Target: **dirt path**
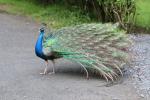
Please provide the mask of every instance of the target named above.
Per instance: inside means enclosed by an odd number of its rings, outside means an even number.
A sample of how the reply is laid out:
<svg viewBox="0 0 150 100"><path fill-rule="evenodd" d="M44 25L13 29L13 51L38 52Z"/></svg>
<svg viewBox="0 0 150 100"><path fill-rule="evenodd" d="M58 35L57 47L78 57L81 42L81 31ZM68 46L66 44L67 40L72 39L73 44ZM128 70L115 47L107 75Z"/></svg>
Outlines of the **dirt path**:
<svg viewBox="0 0 150 100"><path fill-rule="evenodd" d="M36 39L38 35L38 31L39 25L22 17L16 16L0 13L0 70L0 100L146 100L137 95L135 88L129 82L131 78L125 78L123 83L108 87L102 86L107 83L102 80L95 78L90 78L90 80L86 80L84 75L79 73L80 68L74 64L70 64L62 60L57 61L56 70L56 75L52 75L42 76L39 74L43 69L45 67L42 67L44 64L41 59L37 58L34 54L34 46Z"/></svg>

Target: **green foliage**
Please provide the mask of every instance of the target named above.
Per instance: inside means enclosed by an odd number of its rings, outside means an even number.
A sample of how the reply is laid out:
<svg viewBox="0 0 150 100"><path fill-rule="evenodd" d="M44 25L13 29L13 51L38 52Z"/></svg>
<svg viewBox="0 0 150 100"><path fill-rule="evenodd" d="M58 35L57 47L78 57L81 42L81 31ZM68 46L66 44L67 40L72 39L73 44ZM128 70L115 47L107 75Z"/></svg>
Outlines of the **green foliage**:
<svg viewBox="0 0 150 100"><path fill-rule="evenodd" d="M139 26L144 27L148 29L150 29L150 0L143 0L145 1L141 0L136 0L137 11L136 12L136 25Z"/></svg>
<svg viewBox="0 0 150 100"><path fill-rule="evenodd" d="M144 27L148 29L150 28L150 6L149 8L150 1L148 0L98 0L0 0L0 4L4 4L8 6L8 7L7 11L12 13L24 15L28 16L32 16L35 19L44 22L46 22L54 28L59 28L63 26L75 25L78 24L86 22L91 22L91 19L96 19L102 22L115 22L119 21L124 29L130 30L131 26L130 24L134 24L134 21L136 26ZM52 4L53 2L53 5L44 6L47 4ZM134 19L135 13L135 9L136 11L136 16Z"/></svg>
<svg viewBox="0 0 150 100"><path fill-rule="evenodd" d="M71 6L74 5L78 6L87 12L89 16L97 18L99 21L104 22L119 22L124 29L126 30L130 30L129 27L132 28L128 25L132 25L130 24L134 23L135 7L135 1L133 0L79 0L81 1L75 0L62 0L66 3Z"/></svg>
<svg viewBox="0 0 150 100"><path fill-rule="evenodd" d="M121 25L124 29L129 30L129 24L134 23L135 9L135 1L133 0L97 0L102 7L103 9L103 11L105 15L105 20L108 21L116 22L120 22Z"/></svg>
<svg viewBox="0 0 150 100"><path fill-rule="evenodd" d="M52 27L57 27L68 26L73 24L74 25L82 23L91 21L91 19L96 19L102 22L119 22L124 29L127 30L131 30L128 28L132 28L129 26L134 23L135 7L135 1L133 0L0 0L1 3L7 3L13 4L13 7L10 9L9 10L14 13L18 13L18 11L22 14L28 15L32 15L32 16L45 22L49 22L48 24L54 26ZM49 5L48 4L52 4L54 5ZM47 7L44 5L48 5ZM15 4L15 8L14 6Z"/></svg>
<svg viewBox="0 0 150 100"><path fill-rule="evenodd" d="M78 24L91 22L91 19L87 16L80 14L82 13L81 10L77 9L69 9L65 7L64 6L59 4L56 4L49 6L44 7L46 6L36 4L34 1L30 0L24 1L26 0L0 0L0 5L4 5L8 7L5 10L10 13L22 15L29 16L38 21L46 23L52 28L59 28L63 26L67 26L74 25Z"/></svg>

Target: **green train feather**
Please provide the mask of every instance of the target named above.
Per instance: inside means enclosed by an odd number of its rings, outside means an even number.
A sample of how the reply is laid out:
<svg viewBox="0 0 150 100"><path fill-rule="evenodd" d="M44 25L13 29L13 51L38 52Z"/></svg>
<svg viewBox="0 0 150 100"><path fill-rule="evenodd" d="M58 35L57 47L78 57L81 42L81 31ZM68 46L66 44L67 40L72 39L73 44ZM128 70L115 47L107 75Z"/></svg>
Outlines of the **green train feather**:
<svg viewBox="0 0 150 100"><path fill-rule="evenodd" d="M43 46L45 50L47 53L52 52L56 52L64 58L77 63L79 64L87 71L91 70L101 75L107 80L113 80L119 76L119 74L122 74L121 69L128 61L129 56L127 50L131 43L131 42L128 38L125 31L121 30L118 28L118 24L110 24L112 23L105 24L101 24L93 23L91 24L85 24L69 27L65 27L54 31L49 33L45 38L43 42Z"/></svg>

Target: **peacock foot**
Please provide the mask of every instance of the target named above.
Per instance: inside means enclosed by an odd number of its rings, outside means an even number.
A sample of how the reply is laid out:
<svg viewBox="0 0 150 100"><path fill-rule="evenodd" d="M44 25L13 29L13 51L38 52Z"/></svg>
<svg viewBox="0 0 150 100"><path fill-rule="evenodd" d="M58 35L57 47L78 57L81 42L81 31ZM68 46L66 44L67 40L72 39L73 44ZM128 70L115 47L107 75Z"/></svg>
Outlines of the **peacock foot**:
<svg viewBox="0 0 150 100"><path fill-rule="evenodd" d="M56 73L54 72L42 72L44 73L40 73L40 75L45 75L50 74L51 75Z"/></svg>
<svg viewBox="0 0 150 100"><path fill-rule="evenodd" d="M49 72L48 74L53 75L51 74L55 74L55 72Z"/></svg>
<svg viewBox="0 0 150 100"><path fill-rule="evenodd" d="M47 75L49 73L45 72L47 73L42 72L44 73L40 73L40 75Z"/></svg>
<svg viewBox="0 0 150 100"><path fill-rule="evenodd" d="M39 74L41 75L47 75L48 74L47 67L43 70L45 71Z"/></svg>

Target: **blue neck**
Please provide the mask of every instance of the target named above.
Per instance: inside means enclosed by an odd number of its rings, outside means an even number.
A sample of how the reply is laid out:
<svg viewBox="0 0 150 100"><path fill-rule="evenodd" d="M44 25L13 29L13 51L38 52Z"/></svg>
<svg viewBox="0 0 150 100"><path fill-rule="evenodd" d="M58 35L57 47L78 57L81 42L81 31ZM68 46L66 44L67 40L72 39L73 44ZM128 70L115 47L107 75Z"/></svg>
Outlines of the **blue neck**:
<svg viewBox="0 0 150 100"><path fill-rule="evenodd" d="M44 32L40 32L40 34L36 43L35 48L35 52L38 57L43 58L44 57L43 53L42 49L43 51L43 46L42 45Z"/></svg>

